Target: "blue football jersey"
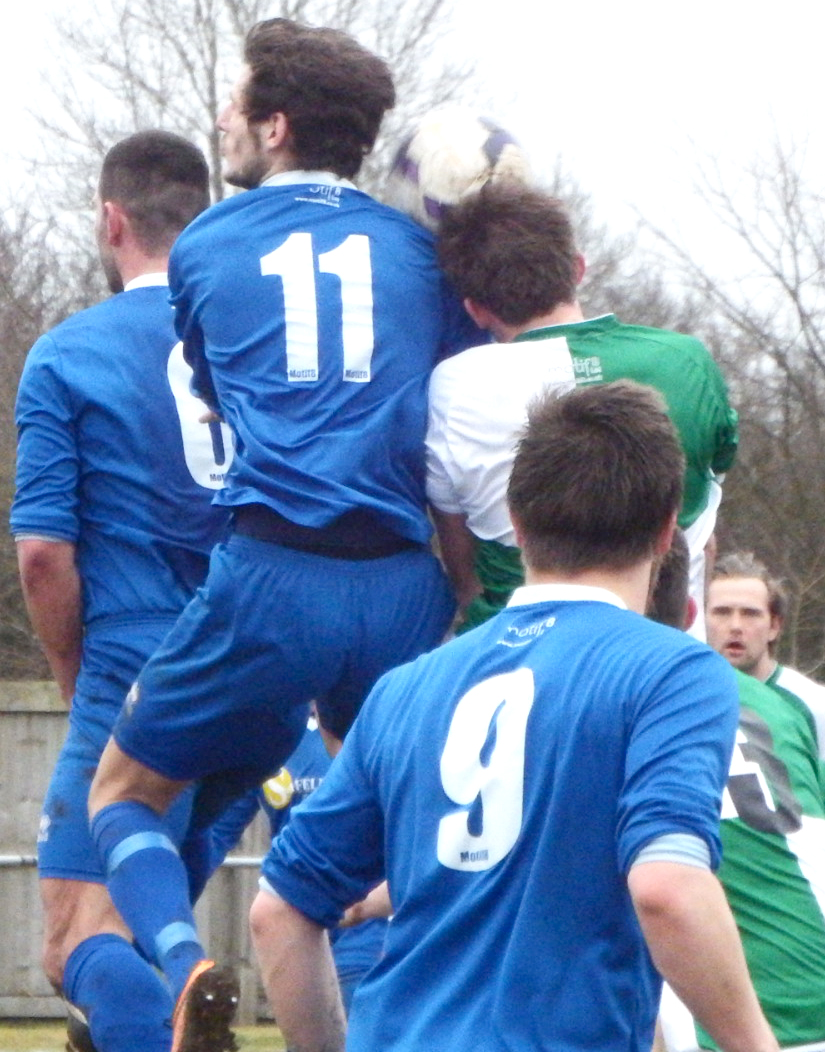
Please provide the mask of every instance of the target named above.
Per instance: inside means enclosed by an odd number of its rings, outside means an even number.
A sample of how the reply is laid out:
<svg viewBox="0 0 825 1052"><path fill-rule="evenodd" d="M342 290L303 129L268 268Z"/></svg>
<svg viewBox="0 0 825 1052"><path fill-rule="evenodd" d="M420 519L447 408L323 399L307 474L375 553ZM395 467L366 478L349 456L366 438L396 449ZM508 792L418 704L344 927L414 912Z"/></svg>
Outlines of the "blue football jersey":
<svg viewBox="0 0 825 1052"><path fill-rule="evenodd" d="M708 647L618 607L614 596L591 589L541 586L518 591L510 607L476 630L385 676L368 699L322 786L295 813L264 863L264 876L283 897L320 923L332 923L344 905L386 870L395 911L383 958L355 993L347 1049L407 1052L452 1048L492 1052L528 1049L624 1051L650 1049L660 987L632 907L625 876L640 848L661 835L682 831L705 839L715 865L719 860L718 812L737 721L737 693L731 668Z"/></svg>
<svg viewBox="0 0 825 1052"><path fill-rule="evenodd" d="M211 548L224 531L227 512L211 505L234 455L229 427L198 422L204 405L190 393L191 373L174 332L166 285L134 287L68 319L37 341L26 360L17 396L16 419L19 434L16 491L10 517L14 535L41 535L74 543L83 589L83 617L87 630L113 618L138 618L159 614L178 614L204 577Z"/></svg>
<svg viewBox="0 0 825 1052"><path fill-rule="evenodd" d="M428 376L438 357L478 341L478 334L437 268L432 236L408 218L348 185L319 175L317 183L295 182L301 173L292 173L215 205L195 220L175 243L170 263L170 282L178 332L195 370L196 388L219 408L238 436L237 454L218 502L233 506L261 502L291 521L307 527L322 527L348 511L364 510L393 532L412 541L425 542L432 532L425 515L424 462Z"/></svg>

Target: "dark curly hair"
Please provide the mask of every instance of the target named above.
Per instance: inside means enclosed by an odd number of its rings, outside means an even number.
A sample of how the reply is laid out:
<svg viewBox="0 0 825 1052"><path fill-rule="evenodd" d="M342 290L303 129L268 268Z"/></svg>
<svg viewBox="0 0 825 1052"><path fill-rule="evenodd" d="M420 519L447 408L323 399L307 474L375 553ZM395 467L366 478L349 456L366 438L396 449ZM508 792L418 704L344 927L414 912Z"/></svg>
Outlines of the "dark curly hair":
<svg viewBox="0 0 825 1052"><path fill-rule="evenodd" d="M262 122L280 111L287 117L291 134L291 148L296 164L303 169L331 170L341 177L352 178L374 145L384 113L395 104L395 92L391 74L386 63L343 32L328 28L307 26L287 19L275 18L257 23L247 34L243 55L250 72L243 96L243 111L251 122Z"/></svg>

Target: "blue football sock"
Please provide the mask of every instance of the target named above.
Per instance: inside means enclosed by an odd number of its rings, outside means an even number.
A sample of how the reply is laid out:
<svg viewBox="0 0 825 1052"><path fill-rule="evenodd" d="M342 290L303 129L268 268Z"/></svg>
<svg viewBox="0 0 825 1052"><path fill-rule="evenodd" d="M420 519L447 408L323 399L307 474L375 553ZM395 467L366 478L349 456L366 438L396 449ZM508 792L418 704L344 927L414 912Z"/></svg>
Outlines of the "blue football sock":
<svg viewBox="0 0 825 1052"><path fill-rule="evenodd" d="M89 938L80 943L69 956L64 969L63 990L65 997L82 1011L87 1019L92 1040L98 1052L169 1052L171 1045L171 1018L173 1003L168 987L149 964L138 955L133 946L116 934L101 934Z"/></svg>
<svg viewBox="0 0 825 1052"><path fill-rule="evenodd" d="M193 967L205 954L198 939L189 898L187 873L174 845L167 835L163 821L152 809L141 803L126 801L112 804L102 809L91 821L91 832L107 875L108 887L112 899L146 955L163 969L171 987L173 998L177 999Z"/></svg>

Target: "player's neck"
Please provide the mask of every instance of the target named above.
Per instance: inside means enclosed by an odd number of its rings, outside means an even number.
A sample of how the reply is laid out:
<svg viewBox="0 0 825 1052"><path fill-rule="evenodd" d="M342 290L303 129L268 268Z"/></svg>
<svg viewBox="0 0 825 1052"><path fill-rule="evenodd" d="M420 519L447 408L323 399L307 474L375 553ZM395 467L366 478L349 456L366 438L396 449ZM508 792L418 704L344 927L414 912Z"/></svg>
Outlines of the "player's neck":
<svg viewBox="0 0 825 1052"><path fill-rule="evenodd" d="M570 573L563 573L555 571L537 571L527 567L524 580L527 585L540 584L574 584L604 589L613 593L623 600L628 608L644 615L647 606L652 568L652 559L623 570L612 570L608 568L597 568Z"/></svg>
<svg viewBox="0 0 825 1052"><path fill-rule="evenodd" d="M165 253L158 256L148 256L141 253L130 255L118 260L118 269L124 286L128 285L131 281L146 274L165 273L168 267L168 258Z"/></svg>
<svg viewBox="0 0 825 1052"><path fill-rule="evenodd" d="M778 663L773 657L766 653L760 659L756 666L751 671L751 675L762 682L766 682L775 671Z"/></svg>
<svg viewBox="0 0 825 1052"><path fill-rule="evenodd" d="M550 312L531 319L527 324L519 326L506 326L501 322L502 333L495 333L500 342L510 342L517 336L529 332L555 326L576 323L584 320L584 316L578 301L560 304Z"/></svg>

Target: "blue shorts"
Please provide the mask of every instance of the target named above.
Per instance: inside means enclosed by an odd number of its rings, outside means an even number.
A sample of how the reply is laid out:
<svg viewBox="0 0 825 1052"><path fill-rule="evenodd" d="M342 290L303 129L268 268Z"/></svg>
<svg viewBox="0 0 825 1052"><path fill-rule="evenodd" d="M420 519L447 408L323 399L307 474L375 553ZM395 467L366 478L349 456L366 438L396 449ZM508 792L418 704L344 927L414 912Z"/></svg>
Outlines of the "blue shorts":
<svg viewBox="0 0 825 1052"><path fill-rule="evenodd" d="M439 644L447 629L455 607L451 590L437 561L427 549L417 549L377 559L356 561L325 557L236 534L213 551L208 578L143 671L115 726L114 738L125 753L168 778L188 781L212 777L224 783L226 797L259 785L282 765L305 733L308 701L315 699L322 723L334 734L343 737L372 686L382 673Z"/></svg>
<svg viewBox="0 0 825 1052"><path fill-rule="evenodd" d="M97 767L102 749L98 743L87 737L75 725L71 725L57 760L44 803L37 840L39 874L41 878L56 878L104 884L106 880L96 850L89 833L88 801L89 789ZM192 792L188 791L177 799L166 815L169 837L179 845L189 820Z"/></svg>
<svg viewBox="0 0 825 1052"><path fill-rule="evenodd" d="M175 624L178 615L170 613L115 617L97 620L87 627L83 643L82 663L70 712L70 724L98 745L101 752L109 738L126 696L144 664Z"/></svg>

